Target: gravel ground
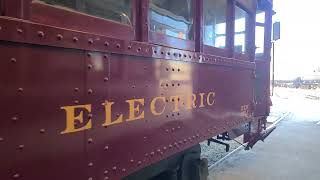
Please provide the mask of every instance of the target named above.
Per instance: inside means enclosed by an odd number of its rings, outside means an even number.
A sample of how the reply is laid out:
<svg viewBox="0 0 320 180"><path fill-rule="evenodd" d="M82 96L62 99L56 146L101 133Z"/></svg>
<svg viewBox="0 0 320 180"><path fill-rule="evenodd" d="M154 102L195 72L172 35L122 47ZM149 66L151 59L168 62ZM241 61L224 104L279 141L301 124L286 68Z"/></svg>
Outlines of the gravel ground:
<svg viewBox="0 0 320 180"><path fill-rule="evenodd" d="M226 141L224 142L230 144L230 150L229 152L225 152L225 146L223 145L218 144L214 143L211 143L210 146L207 146L207 141L200 143L201 147L201 158L206 158L208 161L208 166L210 166L225 156L232 151L240 146L238 143L232 140L230 141ZM235 139L238 140L236 141L242 142L243 137L241 136Z"/></svg>

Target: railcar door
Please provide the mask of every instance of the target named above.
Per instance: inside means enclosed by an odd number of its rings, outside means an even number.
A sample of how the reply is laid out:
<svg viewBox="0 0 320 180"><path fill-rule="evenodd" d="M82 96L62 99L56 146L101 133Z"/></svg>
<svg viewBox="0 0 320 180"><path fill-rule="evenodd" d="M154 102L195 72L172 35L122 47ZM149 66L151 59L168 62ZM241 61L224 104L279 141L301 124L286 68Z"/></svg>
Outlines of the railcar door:
<svg viewBox="0 0 320 180"><path fill-rule="evenodd" d="M263 10L257 10L256 19L256 26L255 31L256 35L255 38L256 48L255 55L256 71L255 94L256 105L255 114L256 117L265 117L269 115L271 102L270 97L270 62L271 58L270 54L271 50L271 29L272 15L271 8L267 8Z"/></svg>

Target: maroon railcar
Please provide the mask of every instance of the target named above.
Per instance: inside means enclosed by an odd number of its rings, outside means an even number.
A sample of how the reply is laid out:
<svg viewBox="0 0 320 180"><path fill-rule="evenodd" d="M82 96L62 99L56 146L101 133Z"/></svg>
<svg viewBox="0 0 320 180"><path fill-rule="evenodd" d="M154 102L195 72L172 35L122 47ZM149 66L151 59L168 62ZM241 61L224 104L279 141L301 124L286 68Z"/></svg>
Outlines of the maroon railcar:
<svg viewBox="0 0 320 180"><path fill-rule="evenodd" d="M266 118L269 112L271 28L272 16L272 2L265 0L57 0L0 0L0 93L1 105L0 148L0 179L47 180L64 180L173 179L198 179L205 176L205 163L200 160L199 143L218 135L222 134L231 138L244 134L244 141L251 147L268 133L265 129Z"/></svg>

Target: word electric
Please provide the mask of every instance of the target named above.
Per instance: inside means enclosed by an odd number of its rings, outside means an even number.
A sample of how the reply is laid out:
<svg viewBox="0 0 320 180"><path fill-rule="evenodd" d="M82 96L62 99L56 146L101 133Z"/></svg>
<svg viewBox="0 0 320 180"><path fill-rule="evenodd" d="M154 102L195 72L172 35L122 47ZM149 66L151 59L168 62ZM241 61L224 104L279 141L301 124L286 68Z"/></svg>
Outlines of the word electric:
<svg viewBox="0 0 320 180"><path fill-rule="evenodd" d="M162 96L154 97L150 102L149 107L150 111L154 116L158 116L162 115L165 111L169 102L173 102L173 107L172 112L179 112L181 107L181 99L185 100L185 109L192 110L190 109L201 108L208 106L213 106L215 103L215 92L210 92L206 93L202 93L187 95L179 95L167 97ZM117 115L117 119L112 119L112 108L115 102L109 101L105 101L102 105L105 111L105 118L104 123L101 125L105 127L109 126L122 123L126 121L128 122L143 119L145 118L145 110L142 108L145 107L145 98L140 99L136 99L126 100L128 107L128 117L124 118L124 114ZM66 126L65 130L60 133L64 134L77 132L92 129L92 122L91 117L88 121L84 122L84 112L90 114L92 110L92 104L84 104L86 105L66 106L60 108L65 111L66 115ZM82 127L79 127L74 124L78 121L82 124L85 123Z"/></svg>

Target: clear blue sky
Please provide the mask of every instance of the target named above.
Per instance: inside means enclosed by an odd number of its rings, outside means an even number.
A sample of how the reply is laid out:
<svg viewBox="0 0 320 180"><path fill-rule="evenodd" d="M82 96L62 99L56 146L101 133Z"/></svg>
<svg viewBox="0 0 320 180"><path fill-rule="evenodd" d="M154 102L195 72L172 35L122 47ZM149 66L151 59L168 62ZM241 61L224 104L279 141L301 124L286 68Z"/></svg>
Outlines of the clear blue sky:
<svg viewBox="0 0 320 180"><path fill-rule="evenodd" d="M320 45L319 47L320 39L320 1L316 0L305 0L301 1L295 0L274 0L274 8L278 14L274 18L274 20L281 21L281 40L276 42L276 56L275 54L276 61L275 65L276 65L275 71L276 75L275 79L293 79L297 77L311 74L313 70L320 67Z"/></svg>

